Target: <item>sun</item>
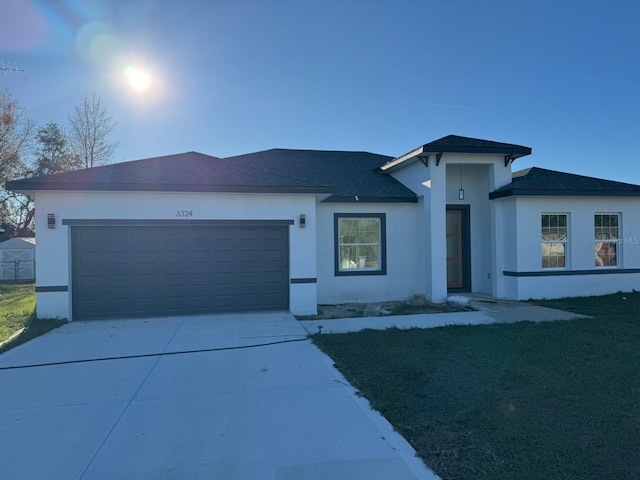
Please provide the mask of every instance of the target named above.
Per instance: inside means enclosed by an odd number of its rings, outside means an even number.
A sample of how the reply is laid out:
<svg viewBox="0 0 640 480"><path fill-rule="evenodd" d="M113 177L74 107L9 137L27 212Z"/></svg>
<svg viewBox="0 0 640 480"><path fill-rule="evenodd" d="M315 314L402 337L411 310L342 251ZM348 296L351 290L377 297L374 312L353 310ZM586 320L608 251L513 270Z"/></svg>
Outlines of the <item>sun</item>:
<svg viewBox="0 0 640 480"><path fill-rule="evenodd" d="M149 74L145 71L139 68L129 65L123 71L123 73L128 82L130 87L135 91L142 92L146 90L150 87L151 83L151 78Z"/></svg>

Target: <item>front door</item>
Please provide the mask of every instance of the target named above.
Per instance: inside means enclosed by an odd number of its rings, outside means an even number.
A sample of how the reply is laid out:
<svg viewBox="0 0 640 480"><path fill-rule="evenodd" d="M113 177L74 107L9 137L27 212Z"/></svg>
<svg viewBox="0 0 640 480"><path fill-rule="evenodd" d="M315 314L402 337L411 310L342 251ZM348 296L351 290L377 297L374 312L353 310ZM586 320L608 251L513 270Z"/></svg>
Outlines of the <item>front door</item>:
<svg viewBox="0 0 640 480"><path fill-rule="evenodd" d="M447 287L449 291L471 291L470 274L469 210L469 205L448 205L446 213L446 234L447 256L446 260L447 276Z"/></svg>

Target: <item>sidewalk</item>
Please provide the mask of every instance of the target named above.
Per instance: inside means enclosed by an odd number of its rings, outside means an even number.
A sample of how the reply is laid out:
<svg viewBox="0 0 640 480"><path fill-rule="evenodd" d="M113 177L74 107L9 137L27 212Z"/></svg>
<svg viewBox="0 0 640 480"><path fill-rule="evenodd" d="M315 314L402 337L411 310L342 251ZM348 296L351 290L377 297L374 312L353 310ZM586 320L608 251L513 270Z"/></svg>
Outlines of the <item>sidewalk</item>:
<svg viewBox="0 0 640 480"><path fill-rule="evenodd" d="M480 297L470 297L470 304L476 311L464 312L391 316L361 317L354 318L301 321L302 326L311 334L322 333L343 333L354 332L366 329L382 330L394 327L402 329L417 328L432 328L453 325L477 325L497 323L513 323L523 321L531 321L535 322L567 320L583 318L588 318L588 316L551 308L513 301L487 299Z"/></svg>

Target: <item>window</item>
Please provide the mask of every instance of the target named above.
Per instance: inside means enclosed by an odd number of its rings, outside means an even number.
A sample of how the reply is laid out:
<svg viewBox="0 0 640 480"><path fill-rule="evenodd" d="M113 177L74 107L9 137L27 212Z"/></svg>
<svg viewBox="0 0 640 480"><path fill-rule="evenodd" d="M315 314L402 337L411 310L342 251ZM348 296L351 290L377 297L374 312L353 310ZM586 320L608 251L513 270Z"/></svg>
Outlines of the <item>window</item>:
<svg viewBox="0 0 640 480"><path fill-rule="evenodd" d="M336 262L335 267L336 275L386 274L385 229L385 214L335 214L334 218Z"/></svg>
<svg viewBox="0 0 640 480"><path fill-rule="evenodd" d="M568 233L567 220L567 214L542 214L541 219L541 241L542 263L542 268L566 268L567 244Z"/></svg>
<svg viewBox="0 0 640 480"><path fill-rule="evenodd" d="M594 215L594 235L595 267L609 267L618 265L618 254L619 226L619 215L615 213L599 213Z"/></svg>

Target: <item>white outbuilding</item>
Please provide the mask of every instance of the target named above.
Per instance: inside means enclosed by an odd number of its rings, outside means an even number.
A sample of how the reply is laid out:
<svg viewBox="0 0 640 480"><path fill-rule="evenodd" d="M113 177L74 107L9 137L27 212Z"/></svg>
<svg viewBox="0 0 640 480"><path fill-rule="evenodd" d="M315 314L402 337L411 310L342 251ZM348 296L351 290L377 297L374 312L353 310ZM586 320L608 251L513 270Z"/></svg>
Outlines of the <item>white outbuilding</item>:
<svg viewBox="0 0 640 480"><path fill-rule="evenodd" d="M17 237L1 242L0 243L0 281L35 281L35 238L21 237Z"/></svg>

